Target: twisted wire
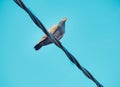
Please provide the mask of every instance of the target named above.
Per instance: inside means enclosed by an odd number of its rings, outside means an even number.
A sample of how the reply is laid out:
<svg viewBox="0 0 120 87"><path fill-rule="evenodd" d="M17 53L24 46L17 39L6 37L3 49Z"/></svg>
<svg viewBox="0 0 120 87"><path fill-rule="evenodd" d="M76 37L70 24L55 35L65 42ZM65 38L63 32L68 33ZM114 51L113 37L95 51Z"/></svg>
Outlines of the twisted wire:
<svg viewBox="0 0 120 87"><path fill-rule="evenodd" d="M64 52L71 62L75 64L78 68L79 69L84 73L84 75L94 82L97 86L98 87L103 87L103 85L98 82L92 75L88 70L81 66L74 56L62 45L60 41L55 38L54 37L53 35L49 33L40 20L29 10L21 0L14 0L16 4L20 6L23 10L25 10L36 25L45 33L52 42Z"/></svg>

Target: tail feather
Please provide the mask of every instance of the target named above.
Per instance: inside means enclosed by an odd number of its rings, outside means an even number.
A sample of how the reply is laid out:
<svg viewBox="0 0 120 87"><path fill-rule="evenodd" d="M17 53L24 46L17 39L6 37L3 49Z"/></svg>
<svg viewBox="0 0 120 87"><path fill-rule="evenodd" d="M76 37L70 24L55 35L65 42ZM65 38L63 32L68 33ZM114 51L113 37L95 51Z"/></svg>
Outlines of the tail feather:
<svg viewBox="0 0 120 87"><path fill-rule="evenodd" d="M38 44L34 46L35 50L39 50L43 45L40 43L38 43Z"/></svg>

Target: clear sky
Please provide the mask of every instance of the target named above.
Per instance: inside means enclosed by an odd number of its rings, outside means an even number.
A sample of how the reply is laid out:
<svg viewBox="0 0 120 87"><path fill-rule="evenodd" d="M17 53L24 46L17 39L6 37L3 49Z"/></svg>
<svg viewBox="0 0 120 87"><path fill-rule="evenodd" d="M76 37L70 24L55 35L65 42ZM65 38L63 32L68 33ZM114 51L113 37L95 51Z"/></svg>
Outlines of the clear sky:
<svg viewBox="0 0 120 87"><path fill-rule="evenodd" d="M62 44L76 57L80 64L90 71L95 78L106 87L120 87L120 28L120 0L22 0L31 10L43 23L47 29L53 25L59 22L63 17L67 17L68 19L66 23L66 31L65 35L61 40ZM28 15L17 5L11 0L0 0L0 49L1 47L0 54L0 87L97 87L92 81L85 77L83 73L77 69L75 65L71 63L64 53L58 48L53 44L41 48L39 51L35 51L33 47L40 39L44 33L33 23Z"/></svg>

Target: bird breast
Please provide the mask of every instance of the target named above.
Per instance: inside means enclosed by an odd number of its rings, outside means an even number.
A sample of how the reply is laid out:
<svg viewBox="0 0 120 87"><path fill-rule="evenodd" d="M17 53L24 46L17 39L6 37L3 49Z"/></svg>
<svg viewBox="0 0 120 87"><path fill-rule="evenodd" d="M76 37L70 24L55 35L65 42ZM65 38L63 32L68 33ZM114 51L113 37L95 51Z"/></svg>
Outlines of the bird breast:
<svg viewBox="0 0 120 87"><path fill-rule="evenodd" d="M54 37L58 40L59 40L63 37L64 33L64 31L63 27L59 26L58 26L56 30L53 35L54 35Z"/></svg>

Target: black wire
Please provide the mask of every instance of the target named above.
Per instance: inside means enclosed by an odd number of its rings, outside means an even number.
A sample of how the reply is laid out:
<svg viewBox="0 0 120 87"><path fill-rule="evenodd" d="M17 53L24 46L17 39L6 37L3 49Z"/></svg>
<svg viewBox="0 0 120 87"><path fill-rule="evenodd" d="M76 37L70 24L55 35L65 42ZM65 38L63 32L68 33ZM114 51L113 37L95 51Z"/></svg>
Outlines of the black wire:
<svg viewBox="0 0 120 87"><path fill-rule="evenodd" d="M88 70L81 66L74 56L69 52L68 51L60 42L60 41L55 38L54 37L54 36L49 33L44 26L40 20L27 8L21 0L14 0L16 4L18 4L22 9L26 11L35 24L40 28L41 28L44 33L48 36L51 41L63 51L70 60L71 62L75 64L78 68L79 69L84 73L84 75L94 82L97 86L98 87L103 87L92 75Z"/></svg>

